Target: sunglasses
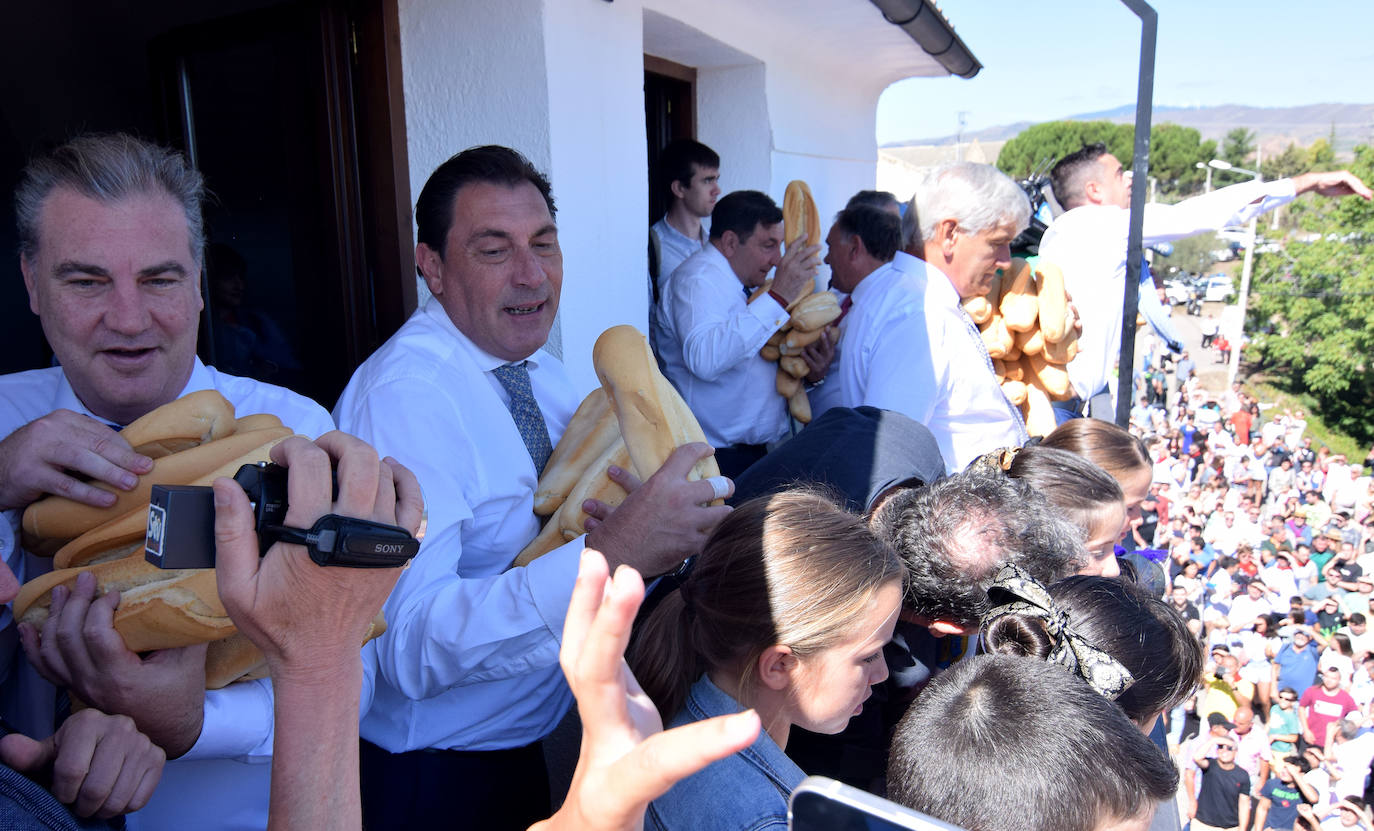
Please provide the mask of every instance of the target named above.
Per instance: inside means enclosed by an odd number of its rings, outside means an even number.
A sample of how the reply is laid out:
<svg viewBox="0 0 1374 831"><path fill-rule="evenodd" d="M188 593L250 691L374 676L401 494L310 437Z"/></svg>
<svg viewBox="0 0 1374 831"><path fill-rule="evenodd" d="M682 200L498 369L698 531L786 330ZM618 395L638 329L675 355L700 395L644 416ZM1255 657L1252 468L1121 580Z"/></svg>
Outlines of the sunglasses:
<svg viewBox="0 0 1374 831"><path fill-rule="evenodd" d="M1297 701L1297 698L1292 696L1280 696L1280 701L1293 702Z"/></svg>

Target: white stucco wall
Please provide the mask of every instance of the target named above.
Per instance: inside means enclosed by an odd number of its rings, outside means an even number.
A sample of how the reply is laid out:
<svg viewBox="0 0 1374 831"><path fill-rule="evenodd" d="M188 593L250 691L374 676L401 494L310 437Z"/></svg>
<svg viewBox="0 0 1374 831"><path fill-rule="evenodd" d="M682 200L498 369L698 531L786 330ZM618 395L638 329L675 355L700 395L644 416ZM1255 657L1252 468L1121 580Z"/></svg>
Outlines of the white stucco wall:
<svg viewBox="0 0 1374 831"><path fill-rule="evenodd" d="M642 24L638 4L624 0L615 3L581 0L549 0L545 18L545 65L548 73L549 131L551 142L551 174L559 210L559 223L565 270L560 317L564 361L575 384L583 393L598 385L590 360L595 339L608 327L628 322L646 333L648 320L647 259L647 156L643 91Z"/></svg>
<svg viewBox="0 0 1374 831"><path fill-rule="evenodd" d="M853 192L874 186L877 161L875 122L878 96L916 49L870 17L877 13L868 3L851 0L559 0L399 0L411 193L417 197L430 172L453 153L474 144L497 143L517 148L550 175L558 205L565 274L561 312L550 341L581 391L597 383L590 365L591 345L602 330L619 322L647 327L646 260L647 171L642 86L644 52L697 68L698 137L722 154L723 188L764 190L779 201L789 179L807 180L827 221Z"/></svg>

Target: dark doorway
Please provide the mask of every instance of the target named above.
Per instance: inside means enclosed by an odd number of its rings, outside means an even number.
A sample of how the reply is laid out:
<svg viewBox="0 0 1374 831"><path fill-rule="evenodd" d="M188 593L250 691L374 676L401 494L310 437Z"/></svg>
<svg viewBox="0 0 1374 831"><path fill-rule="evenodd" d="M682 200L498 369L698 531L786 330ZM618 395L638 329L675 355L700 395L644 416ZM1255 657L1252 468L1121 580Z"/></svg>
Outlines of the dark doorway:
<svg viewBox="0 0 1374 831"><path fill-rule="evenodd" d="M668 210L667 198L656 185L654 177L661 151L671 141L678 138L696 138L695 91L696 69L646 54L644 87L649 180L649 224L657 221Z"/></svg>
<svg viewBox="0 0 1374 831"><path fill-rule="evenodd" d="M153 44L168 130L206 177L215 195L205 209L209 245L205 273L206 307L200 344L203 359L228 372L284 385L330 406L354 370L403 319L405 302L397 294L414 283L378 245L378 235L367 228L395 212L376 211L377 199L365 199L364 165L378 160L363 158L356 90L358 20L341 5L310 3L275 7L170 32ZM383 195L383 204L394 204L394 190ZM377 302L381 294L391 295L385 307Z"/></svg>
<svg viewBox="0 0 1374 831"><path fill-rule="evenodd" d="M112 11L73 0L54 0L53 6L24 4L1 14L1 67L22 84L5 95L0 130L3 182L10 193L25 159L84 131L127 131L182 149L201 170L213 195L206 207L207 232L213 247L207 260L201 358L226 370L289 386L330 406L357 365L397 328L416 303L396 0L221 0L213 5L151 0ZM0 270L7 286L0 320L14 338L0 367L5 372L47 365L50 357L24 296L12 252ZM12 216L6 195L0 244L12 241Z"/></svg>

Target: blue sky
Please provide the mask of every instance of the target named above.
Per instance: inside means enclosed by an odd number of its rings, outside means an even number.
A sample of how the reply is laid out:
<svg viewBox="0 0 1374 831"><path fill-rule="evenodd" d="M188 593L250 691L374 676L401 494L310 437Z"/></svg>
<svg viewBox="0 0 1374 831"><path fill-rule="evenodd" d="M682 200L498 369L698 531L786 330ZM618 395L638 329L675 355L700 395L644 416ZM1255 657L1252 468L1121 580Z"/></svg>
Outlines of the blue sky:
<svg viewBox="0 0 1374 831"><path fill-rule="evenodd" d="M909 79L886 89L878 106L877 139L881 143L954 134L959 111L966 111L966 131L1024 120L1043 121L1135 103L1141 33L1139 19L1118 0L942 0L940 7L984 67L976 78ZM1287 106L1325 102L1366 103L1374 101L1374 3L1369 0L1307 0L1301 3L1269 0L1153 0L1159 20L1154 106L1220 105Z"/></svg>

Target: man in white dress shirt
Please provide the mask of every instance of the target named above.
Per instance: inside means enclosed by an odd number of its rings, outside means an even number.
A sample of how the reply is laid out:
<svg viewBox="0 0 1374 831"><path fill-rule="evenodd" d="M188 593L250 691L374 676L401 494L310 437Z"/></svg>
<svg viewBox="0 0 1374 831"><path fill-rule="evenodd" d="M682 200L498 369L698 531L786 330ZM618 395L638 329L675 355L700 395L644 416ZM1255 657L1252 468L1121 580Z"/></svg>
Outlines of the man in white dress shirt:
<svg viewBox="0 0 1374 831"><path fill-rule="evenodd" d="M327 412L313 401L282 388L217 372L196 358L203 237L201 216L202 178L179 154L124 135L82 137L29 164L16 194L21 266L32 307L61 366L0 376L0 505L7 521L0 525L0 551L22 580L50 570L51 559L29 555L18 546L21 509L45 493L61 493L91 505L110 505L115 497L94 485L128 490L152 464L134 451L114 430L188 392L216 388L243 414L273 412L297 431L315 437L334 428ZM253 681L205 692L204 645L140 656L129 651L111 625L112 595L94 598L94 588L78 586L42 631L17 627L32 666L20 664L10 610L4 610L7 674L2 688L4 716L33 737L52 733L56 696L50 680L99 710L127 715L172 758L148 807L128 819L130 828L263 828L266 822L272 739L273 696L269 681Z"/></svg>
<svg viewBox="0 0 1374 831"><path fill-rule="evenodd" d="M986 451L1022 445L1027 437L1019 415L1002 393L977 329L962 308L962 301L988 293L996 272L1010 264L1009 244L1029 222L1029 202L1014 182L991 166L955 162L933 169L918 187L901 224L905 250L858 283L851 297L852 305L843 323L841 357L835 392L822 388L825 403L847 406L869 405L901 412L930 428L940 447L949 474L957 472Z"/></svg>
<svg viewBox="0 0 1374 831"><path fill-rule="evenodd" d="M709 244L675 270L661 299L660 319L663 325L659 356L666 374L698 418L708 441L714 446L722 473L730 477L764 456L768 444L783 437L791 425L786 402L776 391L777 364L759 357L760 348L790 319L786 308L814 280L819 246L794 246L780 255L783 233L782 212L768 195L755 191L736 191L719 200L712 214ZM811 370L806 382L815 383L824 376L833 355L833 342L825 334L801 354ZM748 303L750 292L763 285L770 271L775 273L769 290Z"/></svg>
<svg viewBox="0 0 1374 831"><path fill-rule="evenodd" d="M425 543L385 605L389 630L364 653L375 666L375 699L361 726L364 819L367 828L522 828L550 813L541 740L560 722L572 698L558 663L559 639L584 545L602 551L613 568L626 563L648 577L666 573L695 551L728 509L702 507L715 495L711 481L686 482L685 472L710 449L697 443L683 448L591 531L521 568L509 565L541 529L532 500L542 466L579 401L560 362L543 350L561 298L562 258L549 183L524 157L506 147L470 147L444 163L430 177L417 200L417 264L434 296L358 369L335 408L339 425L415 471L429 510Z"/></svg>
<svg viewBox="0 0 1374 831"><path fill-rule="evenodd" d="M1051 172L1054 195L1066 212L1053 221L1039 246L1041 258L1062 268L1066 286L1078 309L1084 327L1079 337L1080 353L1067 367L1077 398L1055 404L1061 420L1087 414L1112 420L1115 404L1103 394L1120 349L1131 184L1129 172L1101 143L1087 146L1061 160ZM1173 205L1147 203L1144 212L1143 245L1147 246L1243 223L1310 190L1326 196L1357 195L1369 200L1374 194L1356 177L1345 171L1312 173L1273 182L1252 181L1230 186Z"/></svg>

